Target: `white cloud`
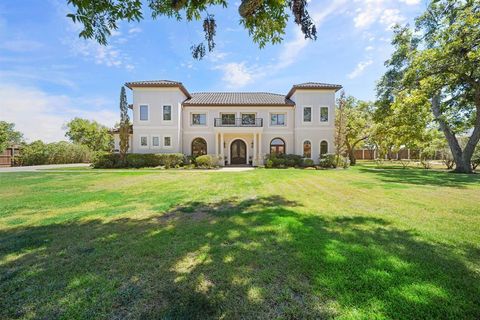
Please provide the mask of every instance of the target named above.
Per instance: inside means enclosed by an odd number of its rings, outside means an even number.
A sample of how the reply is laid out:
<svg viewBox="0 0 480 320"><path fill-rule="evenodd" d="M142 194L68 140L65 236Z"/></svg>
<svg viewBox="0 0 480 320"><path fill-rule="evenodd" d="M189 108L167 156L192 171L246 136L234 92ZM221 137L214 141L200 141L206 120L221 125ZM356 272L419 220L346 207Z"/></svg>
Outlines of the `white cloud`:
<svg viewBox="0 0 480 320"><path fill-rule="evenodd" d="M49 94L36 87L25 87L12 84L1 83L0 86L0 119L6 121L15 123L17 130L23 132L28 141L33 141L39 139L48 142L66 140L65 135L64 124L75 117L80 117L95 120L103 124L112 127L117 120L118 115L105 107L112 104L106 99L101 98L89 99L81 97L71 97L64 95L55 95ZM87 106L95 106L95 110L87 110L81 109Z"/></svg>
<svg viewBox="0 0 480 320"><path fill-rule="evenodd" d="M420 2L420 0L400 0L400 2L402 2L408 5L418 5Z"/></svg>
<svg viewBox="0 0 480 320"><path fill-rule="evenodd" d="M23 40L18 39L14 40L9 40L0 45L1 48L11 51L18 52L28 52L33 51L39 49L43 47L43 44L39 42L30 40Z"/></svg>
<svg viewBox="0 0 480 320"><path fill-rule="evenodd" d="M226 85L231 88L237 88L242 87L252 82L254 78L254 71L250 70L245 66L245 62L238 63L234 62L228 63L215 67L214 69L219 69L223 71L223 75L222 80L226 82Z"/></svg>
<svg viewBox="0 0 480 320"><path fill-rule="evenodd" d="M142 30L141 28L137 27L133 27L129 29L128 32L130 34L140 33Z"/></svg>
<svg viewBox="0 0 480 320"><path fill-rule="evenodd" d="M394 1L378 0L357 0L356 2L358 6L355 12L354 25L357 29L367 29L377 22L383 25L388 29L397 23L403 23L406 18L401 13ZM414 0L399 0L409 5L414 4Z"/></svg>
<svg viewBox="0 0 480 320"><path fill-rule="evenodd" d="M353 79L357 77L363 73L366 67L367 67L373 63L373 60L371 59L368 60L359 62L353 71L346 76L350 79Z"/></svg>
<svg viewBox="0 0 480 320"><path fill-rule="evenodd" d="M374 47L372 46L367 46L365 49L365 51L370 51L374 50Z"/></svg>

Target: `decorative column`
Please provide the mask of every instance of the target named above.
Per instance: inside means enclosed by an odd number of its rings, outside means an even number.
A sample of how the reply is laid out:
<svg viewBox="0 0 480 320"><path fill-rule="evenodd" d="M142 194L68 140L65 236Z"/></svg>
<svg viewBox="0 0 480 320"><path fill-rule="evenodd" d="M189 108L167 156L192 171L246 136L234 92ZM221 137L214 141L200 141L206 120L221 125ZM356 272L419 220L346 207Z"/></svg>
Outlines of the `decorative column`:
<svg viewBox="0 0 480 320"><path fill-rule="evenodd" d="M255 166L257 165L258 158L257 149L257 134L255 133L253 133L253 150L252 161L252 165Z"/></svg>
<svg viewBox="0 0 480 320"><path fill-rule="evenodd" d="M263 163L262 146L262 134L260 133L259 132L258 137L259 142L258 140L259 145L258 149L258 164L262 165L265 163Z"/></svg>
<svg viewBox="0 0 480 320"><path fill-rule="evenodd" d="M225 162L224 157L225 159L224 152L224 134L223 132L219 135L221 135L220 144L220 152L221 162L221 166L224 166L225 164Z"/></svg>

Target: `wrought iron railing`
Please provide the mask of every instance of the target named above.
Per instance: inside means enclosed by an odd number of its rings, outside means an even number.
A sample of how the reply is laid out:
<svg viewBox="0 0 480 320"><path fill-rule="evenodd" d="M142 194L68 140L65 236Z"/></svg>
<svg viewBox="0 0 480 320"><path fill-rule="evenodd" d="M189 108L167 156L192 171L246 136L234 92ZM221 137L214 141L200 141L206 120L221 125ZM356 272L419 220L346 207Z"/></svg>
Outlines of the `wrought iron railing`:
<svg viewBox="0 0 480 320"><path fill-rule="evenodd" d="M262 127L263 125L263 119L261 118L241 118L229 119L215 118L214 121L214 126L217 127Z"/></svg>

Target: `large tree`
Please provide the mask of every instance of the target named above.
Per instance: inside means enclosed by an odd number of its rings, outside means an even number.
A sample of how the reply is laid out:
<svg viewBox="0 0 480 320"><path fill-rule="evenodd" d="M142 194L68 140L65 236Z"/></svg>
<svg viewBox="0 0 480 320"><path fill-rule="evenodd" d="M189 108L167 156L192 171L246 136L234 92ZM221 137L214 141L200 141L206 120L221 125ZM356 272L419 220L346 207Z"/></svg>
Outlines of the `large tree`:
<svg viewBox="0 0 480 320"><path fill-rule="evenodd" d="M387 110L393 105L402 106L404 112L416 126L429 127L432 118L444 134L447 140L455 162L455 172L472 173L471 158L480 137L480 2L476 0L457 1L453 0L437 0L430 3L425 13L416 19L416 29L414 33L407 27L398 29L394 41L395 51L392 57L387 63L388 70L381 83L386 77L388 92L391 96L390 103L384 106ZM457 138L467 132L471 132L465 147L462 147Z"/></svg>
<svg viewBox="0 0 480 320"><path fill-rule="evenodd" d="M9 123L4 121L0 121L0 153L2 152L8 147L15 144L20 144L23 140L23 134L20 132L15 130L15 124L13 123Z"/></svg>
<svg viewBox="0 0 480 320"><path fill-rule="evenodd" d="M124 160L129 148L130 121L128 113L128 106L126 94L125 87L122 86L120 96L120 122L119 126L120 148L120 155L122 160Z"/></svg>
<svg viewBox="0 0 480 320"><path fill-rule="evenodd" d="M144 17L144 13L147 9L154 20L159 17L174 18L178 20L185 19L189 21L203 19L203 29L205 41L191 46L193 58L200 59L204 57L207 49L211 52L215 46L215 38L217 27L215 16L211 13L214 7L227 7L229 3L227 0L67 0L77 11L67 15L76 23L83 24L83 29L79 35L84 38L94 39L101 44L106 44L112 31L118 29L119 21L141 21ZM300 26L305 38L316 39L316 28L307 10L307 0L242 0L238 8L240 22L259 46L263 47L268 43L278 43L282 41L291 11L294 22Z"/></svg>
<svg viewBox="0 0 480 320"><path fill-rule="evenodd" d="M95 151L110 151L113 146L113 139L107 127L98 123L98 122L80 118L77 117L72 120L66 124L67 133L64 135L69 138L72 142L87 146L90 150Z"/></svg>

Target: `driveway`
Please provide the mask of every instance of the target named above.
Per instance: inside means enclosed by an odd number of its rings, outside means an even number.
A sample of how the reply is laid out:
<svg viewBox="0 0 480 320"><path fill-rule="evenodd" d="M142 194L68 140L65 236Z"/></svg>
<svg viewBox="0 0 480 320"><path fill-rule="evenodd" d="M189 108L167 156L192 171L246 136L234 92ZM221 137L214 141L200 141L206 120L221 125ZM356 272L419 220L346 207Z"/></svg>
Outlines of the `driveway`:
<svg viewBox="0 0 480 320"><path fill-rule="evenodd" d="M0 168L0 173L7 172L33 172L35 171L48 169L67 168L84 167L86 168L90 166L90 164L86 163L78 163L74 164L65 164L43 165L30 166L18 167L8 167Z"/></svg>

